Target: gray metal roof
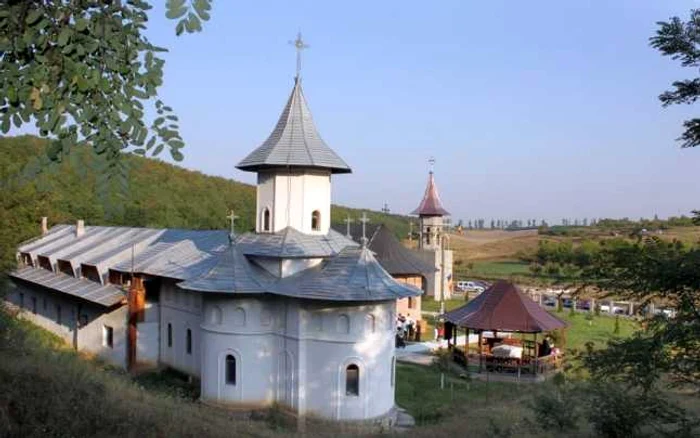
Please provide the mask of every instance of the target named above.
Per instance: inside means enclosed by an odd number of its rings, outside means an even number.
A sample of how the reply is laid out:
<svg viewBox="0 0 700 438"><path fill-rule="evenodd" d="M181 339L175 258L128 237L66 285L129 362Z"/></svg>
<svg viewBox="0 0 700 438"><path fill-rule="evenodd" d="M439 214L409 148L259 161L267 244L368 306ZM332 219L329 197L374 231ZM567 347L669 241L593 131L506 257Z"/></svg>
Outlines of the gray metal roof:
<svg viewBox="0 0 700 438"><path fill-rule="evenodd" d="M366 225L366 233L369 238L367 246L374 254L375 257L386 271L393 275L415 275L426 276L436 272L435 266L423 260L412 250L406 247L397 239L392 231L384 224ZM350 232L354 241L361 242L362 232L362 225L358 224L352 224L350 228ZM347 229L347 225L335 225L333 228L340 232Z"/></svg>
<svg viewBox="0 0 700 438"><path fill-rule="evenodd" d="M351 169L321 138L315 126L309 109L303 94L300 78L295 84L287 103L272 133L264 143L235 166L240 170L249 171L257 171L268 168L283 167L298 167L327 169L334 173L350 173Z"/></svg>
<svg viewBox="0 0 700 438"><path fill-rule="evenodd" d="M335 301L381 301L421 295L422 291L411 286L396 281L380 265L367 248L347 247L334 257L318 266L288 277L277 278L250 262L235 244L217 256L219 260L214 267L198 279L178 284L184 289L208 292L261 294L265 293L303 299Z"/></svg>
<svg viewBox="0 0 700 438"><path fill-rule="evenodd" d="M56 290L107 307L120 303L125 297L125 293L118 288L112 285L104 285L89 280L76 278L60 273L54 273L42 268L25 267L10 273L11 277Z"/></svg>
<svg viewBox="0 0 700 438"><path fill-rule="evenodd" d="M152 245L133 258L133 272L182 280L189 280L197 277L212 267L216 260L212 253L224 249L228 243L227 233L222 230L215 231L181 232L176 235L183 240L164 241L162 236ZM132 271L132 260L128 258L108 269L127 273ZM173 239L177 236L169 236Z"/></svg>
<svg viewBox="0 0 700 438"><path fill-rule="evenodd" d="M253 256L283 258L296 258L329 257L338 253L347 246L358 246L355 242L332 229L325 235L313 235L303 233L292 227L287 227L276 233L248 233L237 237L237 244L244 254Z"/></svg>
<svg viewBox="0 0 700 438"><path fill-rule="evenodd" d="M185 280L196 277L206 269L210 268L213 261L211 252L220 251L228 245L228 233L223 230L189 230L94 226L86 226L84 234L80 237L75 236L75 226L62 225L52 228L46 235L19 247L18 252L30 254L35 262L38 255L46 256L54 266L58 259L70 262L73 271L80 275L80 267L84 265L95 266L104 284L109 269L131 272L132 250L134 257L134 272Z"/></svg>
<svg viewBox="0 0 700 438"><path fill-rule="evenodd" d="M251 264L236 245L230 245L227 249L217 255L218 260L214 266L201 276L195 279L179 283L178 286L184 289L206 292L217 292L251 294L267 293L267 288L263 285L263 281L270 282L274 281L274 277L258 267Z"/></svg>
<svg viewBox="0 0 700 438"><path fill-rule="evenodd" d="M365 247L347 247L336 256L317 268L312 268L295 275L280 280L274 287L274 293L299 298L338 301L372 301L393 300L413 296L421 295L422 291L412 286L398 282L385 271L374 257L369 249Z"/></svg>

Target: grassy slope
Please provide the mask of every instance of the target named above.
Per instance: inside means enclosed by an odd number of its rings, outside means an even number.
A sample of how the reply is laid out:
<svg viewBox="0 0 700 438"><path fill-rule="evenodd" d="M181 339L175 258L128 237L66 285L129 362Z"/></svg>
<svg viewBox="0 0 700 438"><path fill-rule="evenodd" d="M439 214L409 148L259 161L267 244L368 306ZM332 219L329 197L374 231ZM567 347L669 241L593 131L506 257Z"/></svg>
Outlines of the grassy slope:
<svg viewBox="0 0 700 438"><path fill-rule="evenodd" d="M141 436L225 437L234 436L257 437L278 436L264 423L244 421L231 414L190 402L183 398L144 390L123 374L107 371L97 362L84 360L61 344L60 340L28 323L19 321L0 311L0 429L2 436L33 437L60 436Z"/></svg>

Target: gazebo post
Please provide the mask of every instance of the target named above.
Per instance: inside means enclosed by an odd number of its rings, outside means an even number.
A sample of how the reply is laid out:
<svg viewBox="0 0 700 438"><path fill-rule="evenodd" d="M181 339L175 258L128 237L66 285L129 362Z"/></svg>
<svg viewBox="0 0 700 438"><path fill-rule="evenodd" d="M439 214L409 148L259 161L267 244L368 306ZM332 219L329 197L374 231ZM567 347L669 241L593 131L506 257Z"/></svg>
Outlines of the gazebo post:
<svg viewBox="0 0 700 438"><path fill-rule="evenodd" d="M465 327L465 366L467 370L467 374L469 371L468 355L469 343L469 331L470 331L468 327Z"/></svg>
<svg viewBox="0 0 700 438"><path fill-rule="evenodd" d="M534 373L533 373L535 377L537 376L538 366L538 351L537 336L537 332L534 332L534 342L535 366Z"/></svg>
<svg viewBox="0 0 700 438"><path fill-rule="evenodd" d="M479 361L479 373L483 372L482 371L482 361L483 363L482 356L482 335L483 331L479 329L478 336L478 341Z"/></svg>

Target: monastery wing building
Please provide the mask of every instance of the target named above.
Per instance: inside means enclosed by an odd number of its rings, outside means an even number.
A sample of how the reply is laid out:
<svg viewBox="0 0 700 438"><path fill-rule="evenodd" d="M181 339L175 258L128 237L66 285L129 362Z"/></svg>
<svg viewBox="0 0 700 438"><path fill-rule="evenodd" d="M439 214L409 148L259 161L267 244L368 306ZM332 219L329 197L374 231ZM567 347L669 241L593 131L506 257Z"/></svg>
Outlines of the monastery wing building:
<svg viewBox="0 0 700 438"><path fill-rule="evenodd" d="M419 289L394 279L378 262L366 243L357 243L330 228L331 176L352 172L349 166L322 140L315 127L298 78L274 130L267 140L239 163L238 169L257 173L256 232L236 236L231 232L133 228L75 225L59 225L47 230L43 220L43 235L18 247L19 268L11 274L15 287L6 299L29 319L63 337L78 350L90 352L123 367L167 366L201 379L201 399L212 402L263 406L280 403L300 414L309 413L336 420L359 420L380 418L394 411L394 343L397 300L422 295Z"/></svg>

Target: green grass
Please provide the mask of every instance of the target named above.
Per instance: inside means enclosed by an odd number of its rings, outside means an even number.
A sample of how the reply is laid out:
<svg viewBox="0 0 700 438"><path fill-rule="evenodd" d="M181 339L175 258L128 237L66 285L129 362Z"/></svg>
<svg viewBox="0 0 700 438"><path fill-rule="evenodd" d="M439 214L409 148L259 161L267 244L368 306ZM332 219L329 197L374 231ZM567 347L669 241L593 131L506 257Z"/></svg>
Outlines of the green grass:
<svg viewBox="0 0 700 438"><path fill-rule="evenodd" d="M424 296L421 302L421 307L422 311L439 312L440 308L440 302L436 300L432 297ZM446 311L450 311L467 303L463 298L456 298L454 299L445 300L445 307Z"/></svg>
<svg viewBox="0 0 700 438"><path fill-rule="evenodd" d="M577 313L573 316L566 309L561 312L551 312L556 316L570 324L566 332L567 343L566 350L580 350L584 349L587 342L592 342L598 347L604 347L606 342L616 337L629 337L634 332L639 329L639 323L635 320L623 317L619 318L620 331L617 335L613 333L615 324L615 317L611 316L593 316L593 320L587 321L585 313Z"/></svg>

